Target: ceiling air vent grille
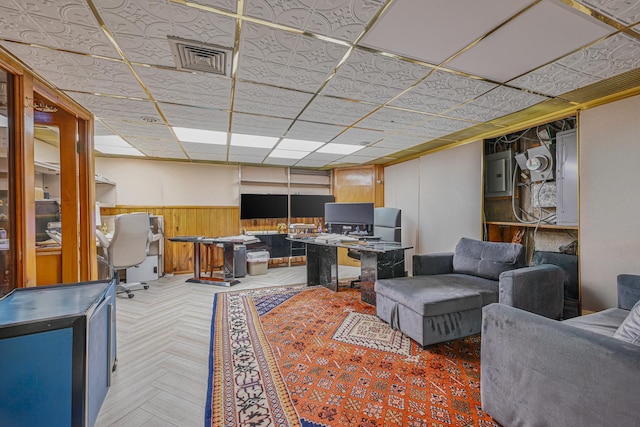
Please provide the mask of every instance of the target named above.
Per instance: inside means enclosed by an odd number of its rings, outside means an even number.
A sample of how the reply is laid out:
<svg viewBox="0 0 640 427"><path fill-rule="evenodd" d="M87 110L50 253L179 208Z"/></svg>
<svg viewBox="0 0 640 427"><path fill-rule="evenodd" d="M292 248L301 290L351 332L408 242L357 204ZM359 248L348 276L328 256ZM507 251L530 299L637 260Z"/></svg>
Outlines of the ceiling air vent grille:
<svg viewBox="0 0 640 427"><path fill-rule="evenodd" d="M210 45L195 41L181 39L173 37L167 37L173 54L177 69L182 70L212 73L226 76L230 76L232 56L231 55L233 50L214 45Z"/></svg>

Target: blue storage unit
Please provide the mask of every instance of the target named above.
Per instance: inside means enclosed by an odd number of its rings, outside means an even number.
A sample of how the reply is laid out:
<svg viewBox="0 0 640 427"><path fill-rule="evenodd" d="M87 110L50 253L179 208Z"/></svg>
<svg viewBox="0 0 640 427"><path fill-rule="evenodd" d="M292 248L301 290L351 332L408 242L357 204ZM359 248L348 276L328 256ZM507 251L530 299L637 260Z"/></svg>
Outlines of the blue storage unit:
<svg viewBox="0 0 640 427"><path fill-rule="evenodd" d="M90 426L94 424L110 384L110 377L116 361L115 310L115 280L17 289L0 300L0 408L0 425L15 426Z"/></svg>

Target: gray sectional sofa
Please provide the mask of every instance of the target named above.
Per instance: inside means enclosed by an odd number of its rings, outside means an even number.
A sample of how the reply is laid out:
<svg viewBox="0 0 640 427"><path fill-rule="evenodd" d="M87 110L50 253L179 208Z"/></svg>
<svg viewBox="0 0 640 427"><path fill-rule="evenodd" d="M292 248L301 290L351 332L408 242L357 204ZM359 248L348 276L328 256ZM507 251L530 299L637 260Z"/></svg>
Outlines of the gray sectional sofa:
<svg viewBox="0 0 640 427"><path fill-rule="evenodd" d="M559 426L568 427L639 426L640 395L637 391L640 383L640 276L621 274L618 278L618 307L558 322L504 305L494 304L484 307L481 352L481 389L482 409L505 427L520 426Z"/></svg>
<svg viewBox="0 0 640 427"><path fill-rule="evenodd" d="M519 244L487 242L463 238L458 243L454 252L428 255L414 255L413 260L413 277L406 277L377 280L375 284L377 316L424 346L479 333L481 329L482 306L498 302L513 306L551 318L560 318L563 306L563 283L564 273L561 268L553 265L540 265L533 267L525 267L525 248Z"/></svg>

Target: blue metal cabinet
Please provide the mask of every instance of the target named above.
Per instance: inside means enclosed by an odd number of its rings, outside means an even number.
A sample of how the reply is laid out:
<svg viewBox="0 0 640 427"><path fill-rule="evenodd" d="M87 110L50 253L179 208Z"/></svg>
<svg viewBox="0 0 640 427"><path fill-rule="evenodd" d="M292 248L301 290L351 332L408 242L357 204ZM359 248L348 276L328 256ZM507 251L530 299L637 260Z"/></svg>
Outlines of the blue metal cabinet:
<svg viewBox="0 0 640 427"><path fill-rule="evenodd" d="M0 425L15 426L93 426L110 384L110 376L116 362L115 329L115 281L99 281L34 288L17 289L0 300L0 408Z"/></svg>

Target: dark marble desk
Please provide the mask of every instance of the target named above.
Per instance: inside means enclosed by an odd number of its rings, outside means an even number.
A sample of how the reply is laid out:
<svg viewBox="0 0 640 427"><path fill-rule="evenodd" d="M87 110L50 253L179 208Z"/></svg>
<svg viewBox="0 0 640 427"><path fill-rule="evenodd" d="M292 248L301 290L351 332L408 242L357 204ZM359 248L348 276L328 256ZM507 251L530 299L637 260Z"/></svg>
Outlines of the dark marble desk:
<svg viewBox="0 0 640 427"><path fill-rule="evenodd" d="M249 241L242 239L235 239L226 237L214 238L208 238L201 236L177 236L168 239L173 242L193 243L194 247L193 254L194 273L193 277L187 280L187 282L194 283L209 284L230 287L241 282L236 279L234 261L234 249L236 244L245 244ZM223 249L223 268L221 277L214 277L202 276L201 272L200 257L200 251L201 245L222 245Z"/></svg>
<svg viewBox="0 0 640 427"><path fill-rule="evenodd" d="M338 291L338 275L337 248L341 247L360 251L361 255L360 261L361 265L360 285L362 300L372 305L376 305L376 297L374 289L376 279L399 277L406 276L404 251L413 247L405 246L399 243L374 241L363 244L330 243L316 242L314 238L302 239L289 238L295 242L302 242L306 244L307 262L307 282L308 286L322 285L334 291Z"/></svg>

